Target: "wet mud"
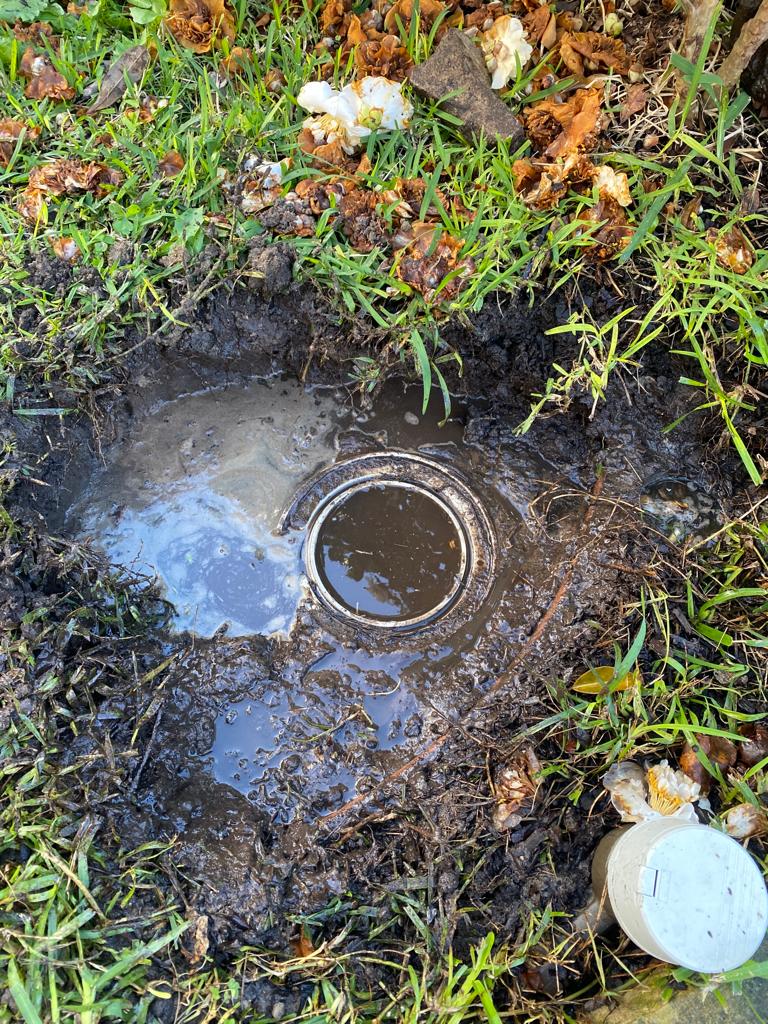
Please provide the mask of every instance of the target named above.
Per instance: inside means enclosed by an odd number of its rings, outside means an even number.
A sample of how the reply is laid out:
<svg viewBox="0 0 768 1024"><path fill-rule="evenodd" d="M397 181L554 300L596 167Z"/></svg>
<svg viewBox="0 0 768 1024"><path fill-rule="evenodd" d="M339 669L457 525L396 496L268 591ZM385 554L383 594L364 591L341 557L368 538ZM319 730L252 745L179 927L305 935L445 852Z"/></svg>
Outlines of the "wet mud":
<svg viewBox="0 0 768 1024"><path fill-rule="evenodd" d="M137 842L152 837L174 839L176 856L201 887L201 907L257 937L287 913L315 908L368 881L370 849L353 842L347 851L333 847L346 825L326 825L325 817L354 799L366 810L388 806L394 795L387 781L448 727L458 730L455 749L419 766L395 798L431 806L460 784L462 759L470 758L476 785L483 742L467 735L495 733L501 722L525 724L545 696L544 681L578 658L589 620L618 614L625 586L615 565L637 534L650 482L679 469L679 448L628 419L622 451L606 452L589 435L594 426L569 422L570 438L547 424L522 437L485 397L463 395L448 421L434 399L424 412L421 389L394 379L368 400L337 386L306 386L289 377L248 380L173 392L171 364L156 395L144 389L141 413L87 476L78 471L60 515L69 534L98 548L110 561L155 577L171 612L161 652L171 660L160 687L136 693L130 710L123 696L105 703L93 734L116 749L129 745L132 722L145 717L140 768L125 773L129 797L109 804L121 835ZM307 530L283 523L290 504L324 469L391 452L417 456L459 477L488 514L494 537L492 586L464 614L440 616L464 585L467 566L461 523L435 494L397 483L366 482L360 489L330 491L331 509L316 532L316 561L334 613L329 615L306 580ZM503 920L509 922L532 895L541 851L553 843L552 824L532 821L496 857L503 884L479 873L484 885L498 888ZM546 638L490 709L472 712L546 610L563 570L580 549L574 583ZM546 896L572 905L586 894L587 874L561 864L568 877L547 877ZM603 495L584 534L585 515L598 464L606 468ZM448 815L447 834L457 837L468 822L459 802ZM566 863L574 855L565 838L562 823L556 829ZM93 752L94 735L75 743L74 753ZM403 620L417 623L399 635L386 628ZM473 828L487 827L476 807ZM574 848L592 840L587 828Z"/></svg>
<svg viewBox="0 0 768 1024"><path fill-rule="evenodd" d="M35 496L48 528L110 562L155 578L166 611L164 624L142 632L126 655L125 683L100 696L92 722L65 744L65 757L79 768L90 812L105 817L124 846L169 839L194 909L210 917L212 940L223 947L245 941L286 947L296 917L350 899L376 917L401 894L415 894L433 908L435 933L460 945L491 929L514 939L532 909L578 910L588 900L590 855L607 826L592 811L596 791L585 791L575 805L556 790L509 832L495 831L489 777L510 755L517 732L552 713L552 690L594 657L595 623L619 629L625 601L636 598L637 573L673 530L709 530L728 497L714 475L712 453L687 426L669 435L663 428L689 407L670 365L639 367L636 381L615 382L604 406L576 400L566 414L538 420L526 436L515 431L554 353L545 331L565 313L556 306L485 313L457 341L464 357L465 378L451 381L457 396L447 422L438 394L423 411L421 389L396 376L369 395L350 385L345 354L358 345L353 333L334 359L313 333L298 302L292 312L243 292L218 299L172 350L146 352L93 434L72 426L65 457L53 458L47 472L53 486ZM427 492L374 478L349 491L346 467L397 456L433 466ZM469 491L492 527L489 550L475 550L467 525L434 482L443 474ZM573 567L572 583L543 635L489 701L483 702L547 611L568 565ZM307 535L335 497L340 498L315 531L317 580L307 573ZM599 474L603 481L599 502L588 497ZM428 750L448 730L451 742ZM330 819L352 799L353 810Z"/></svg>

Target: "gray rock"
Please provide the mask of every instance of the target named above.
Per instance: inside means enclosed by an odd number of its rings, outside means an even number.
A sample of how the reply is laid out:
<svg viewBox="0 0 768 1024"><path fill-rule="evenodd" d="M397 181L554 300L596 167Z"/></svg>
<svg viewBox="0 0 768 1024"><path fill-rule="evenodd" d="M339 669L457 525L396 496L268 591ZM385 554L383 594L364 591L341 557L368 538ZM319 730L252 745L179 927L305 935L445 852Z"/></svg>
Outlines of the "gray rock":
<svg viewBox="0 0 768 1024"><path fill-rule="evenodd" d="M446 34L433 54L426 62L411 69L409 77L414 89L420 94L432 100L439 101L449 94L454 94L443 103L443 109L451 115L460 119L464 125L463 134L469 138L483 134L489 139L510 139L515 146L521 144L525 138L522 126L513 113L490 87L490 80L481 51L475 42L459 30L453 29Z"/></svg>

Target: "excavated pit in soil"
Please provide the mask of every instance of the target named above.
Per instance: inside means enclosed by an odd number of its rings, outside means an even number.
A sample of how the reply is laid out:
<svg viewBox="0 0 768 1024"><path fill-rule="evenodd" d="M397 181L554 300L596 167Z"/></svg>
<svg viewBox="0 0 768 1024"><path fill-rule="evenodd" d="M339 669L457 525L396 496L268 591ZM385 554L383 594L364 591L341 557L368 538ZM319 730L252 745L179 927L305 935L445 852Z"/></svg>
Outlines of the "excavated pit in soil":
<svg viewBox="0 0 768 1024"><path fill-rule="evenodd" d="M440 904L455 918L462 873L452 856L481 858L461 901L476 906L472 928L514 933L531 906L573 910L587 899L589 855L605 828L589 812L596 793L585 791L583 810L557 800L503 836L493 833L487 784L488 750L546 712L545 684L592 654L584 645L593 619L621 621L621 599L637 592L621 567L649 556L638 541L639 510L651 492L663 512L655 481L686 475L708 494L696 443L662 434L672 406L665 382L642 381L647 406L640 416L630 402L606 404L591 421L580 414L540 422L523 438L513 432L521 403L471 395L456 403L447 423L435 399L423 414L420 389L392 380L370 400L321 381L307 388L290 376L248 379L219 364L159 356L129 401L130 416L118 417L117 441L98 458L76 457L61 486L51 525L92 542L117 564L156 574L172 609L167 629L143 642L145 664L172 658L164 679L104 701L89 733L74 742L69 755L99 765L109 740L112 786L91 774L90 796L110 817L124 845L176 836L174 856L197 886L196 906L211 916L214 937L222 941L285 941L284 915L316 909L349 890L364 900L392 885L392 872L439 871ZM462 605L450 597L463 568L450 547L458 525L430 498L362 491L362 508L342 502L319 537L322 567L341 604L396 618L426 613L429 627L397 632L328 612L307 582L305 567L306 518L286 525L282 516L325 470L391 454L422 458L462 480L493 524L493 576ZM361 794L371 797L351 817L382 808L404 818L422 813L435 848L392 833L366 838L341 831L349 816L327 827L322 817ZM473 716L472 710L543 616L568 564L575 559L574 579L544 637L491 705ZM457 742L423 761L393 788L386 779L452 726ZM605 472L603 496L584 527L597 465ZM368 547L358 523L363 512L377 530ZM394 516L418 520L409 532L390 522ZM444 598L447 614L429 617Z"/></svg>

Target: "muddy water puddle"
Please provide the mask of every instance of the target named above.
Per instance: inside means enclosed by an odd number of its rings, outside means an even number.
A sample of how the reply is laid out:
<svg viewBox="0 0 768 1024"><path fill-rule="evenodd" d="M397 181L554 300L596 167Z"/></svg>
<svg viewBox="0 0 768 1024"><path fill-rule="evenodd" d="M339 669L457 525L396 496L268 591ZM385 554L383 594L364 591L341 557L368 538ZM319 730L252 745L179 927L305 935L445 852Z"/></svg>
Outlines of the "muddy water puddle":
<svg viewBox="0 0 768 1024"><path fill-rule="evenodd" d="M456 409L446 424L436 402L423 414L420 389L392 384L366 408L339 389L303 387L294 381L270 380L188 393L152 407L73 503L67 521L71 534L92 540L113 562L154 575L173 609L171 645L178 655L165 683L165 697L140 793L160 831L182 833L214 847L227 859L252 856L243 822L265 815L274 823L313 818L374 785L465 709L516 638L523 636L546 601L565 546L579 529L584 508L578 505L556 539L547 540L528 511L541 489L560 484L573 491L575 479L556 470L528 441L507 435L492 448L467 442L466 425L485 413L480 402ZM286 511L304 488L310 512L285 519ZM311 534L314 543L315 589L308 584L306 547Z"/></svg>

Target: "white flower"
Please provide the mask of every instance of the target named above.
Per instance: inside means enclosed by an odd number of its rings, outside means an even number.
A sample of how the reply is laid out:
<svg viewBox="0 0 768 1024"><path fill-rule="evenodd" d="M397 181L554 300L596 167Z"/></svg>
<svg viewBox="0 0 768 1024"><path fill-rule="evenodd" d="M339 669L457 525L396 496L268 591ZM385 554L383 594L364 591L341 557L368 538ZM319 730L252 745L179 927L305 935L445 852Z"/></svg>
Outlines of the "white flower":
<svg viewBox="0 0 768 1024"><path fill-rule="evenodd" d="M480 36L480 44L485 56L486 64L492 75L491 87L496 90L503 89L511 79L516 78L519 72L528 62L533 52L533 48L526 40L522 22L517 18L507 15L503 15L495 20L491 28Z"/></svg>
<svg viewBox="0 0 768 1024"><path fill-rule="evenodd" d="M310 113L320 115L305 119L303 127L311 131L316 144L339 141L346 153L352 153L373 130L402 128L406 126L413 112L412 105L402 96L402 85L379 76L369 76L338 91L324 81L311 82L304 85L297 96L297 103Z"/></svg>
<svg viewBox="0 0 768 1024"><path fill-rule="evenodd" d="M659 764L651 767L646 774L636 762L619 762L611 767L603 779L603 785L610 794L612 803L624 822L638 822L662 816L672 816L694 822L698 821L693 804L700 797L700 786L681 771L674 771L665 759Z"/></svg>

